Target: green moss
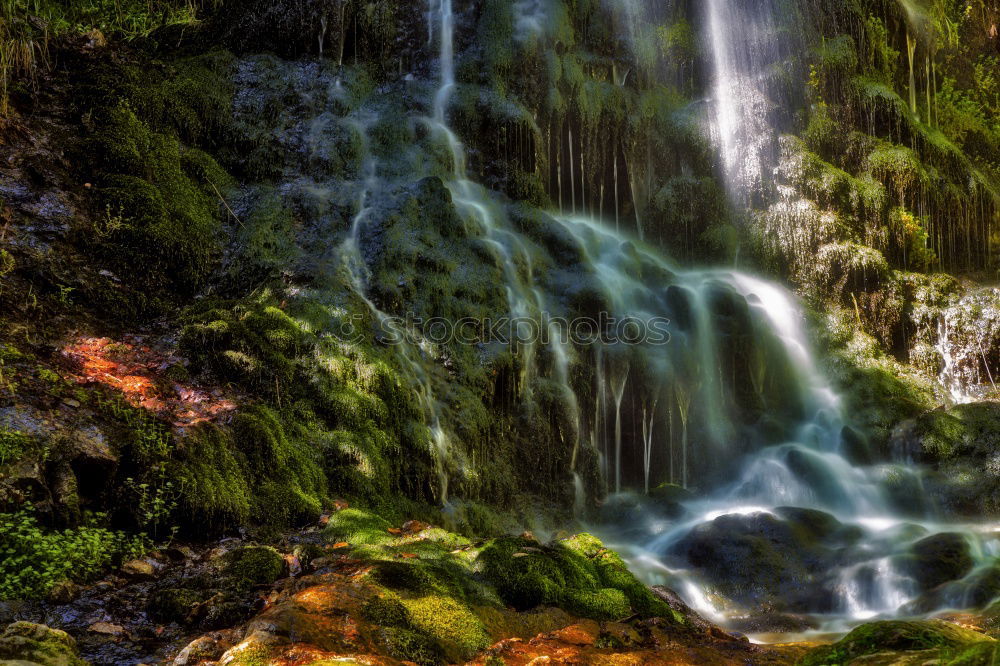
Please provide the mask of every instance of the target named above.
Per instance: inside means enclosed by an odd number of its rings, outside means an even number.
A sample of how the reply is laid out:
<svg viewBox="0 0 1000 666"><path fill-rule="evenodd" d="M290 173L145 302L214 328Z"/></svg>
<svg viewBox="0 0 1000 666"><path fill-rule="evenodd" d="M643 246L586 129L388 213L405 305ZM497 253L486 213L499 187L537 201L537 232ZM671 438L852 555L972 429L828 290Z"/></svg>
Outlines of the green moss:
<svg viewBox="0 0 1000 666"><path fill-rule="evenodd" d="M174 459L170 464L171 476L179 480L183 489L181 497L182 515L191 516L191 524L216 529L229 525L242 525L248 522L252 513L253 502L250 483L245 472L245 465L230 436L226 431L214 425L207 424L195 428L182 440Z"/></svg>
<svg viewBox="0 0 1000 666"><path fill-rule="evenodd" d="M0 660L12 660L11 662L3 661L1 663L26 664L43 664L47 666L86 666L87 662L78 656L75 640L63 631L27 622L16 622L6 627L0 637Z"/></svg>
<svg viewBox="0 0 1000 666"><path fill-rule="evenodd" d="M677 619L675 613L662 602L656 599L648 589L629 572L618 555L607 549L592 535L581 535L545 548L534 542L511 538L496 539L484 547L476 562L484 576L497 590L504 602L520 610L526 610L544 604L558 606L576 615L598 619L620 619L628 615L630 610L649 616L654 615Z"/></svg>
<svg viewBox="0 0 1000 666"><path fill-rule="evenodd" d="M327 492L327 484L318 453L311 447L308 432L297 428L295 424L286 425L274 410L260 405L241 411L233 420L232 428L235 441L245 457L251 478L258 483L256 500L259 515L272 515L270 522L278 524L298 523L318 517Z"/></svg>
<svg viewBox="0 0 1000 666"><path fill-rule="evenodd" d="M234 652L230 652L230 659L227 663L233 666L269 666L271 663L272 649L261 645L250 645Z"/></svg>
<svg viewBox="0 0 1000 666"><path fill-rule="evenodd" d="M566 547L576 552L592 561L599 575L601 583L606 587L622 591L634 611L644 616L654 616L671 618L680 623L683 619L664 602L656 597L649 588L635 577L628 569L625 563L617 553L604 547L598 539L588 534L580 534L564 541Z"/></svg>
<svg viewBox="0 0 1000 666"><path fill-rule="evenodd" d="M221 255L220 195L231 182L218 165L203 152L183 149L174 136L152 132L127 106L119 106L109 113L107 125L97 140L98 153L107 172L100 193L103 206L114 221L95 234L95 239L109 259L114 259L117 274L136 278L149 289L160 289L165 284L172 284L180 293L191 293L205 283Z"/></svg>
<svg viewBox="0 0 1000 666"><path fill-rule="evenodd" d="M410 624L406 608L396 596L387 594L382 596L375 596L365 602L362 608L362 615L365 620L384 627L406 627Z"/></svg>
<svg viewBox="0 0 1000 666"><path fill-rule="evenodd" d="M349 508L334 513L324 531L324 537L328 540L334 542L345 542L356 545L381 545L389 542L395 537L387 531L391 526L388 522L379 516L359 509Z"/></svg>
<svg viewBox="0 0 1000 666"><path fill-rule="evenodd" d="M414 662L420 666L436 666L445 660L444 654L435 642L423 634L412 630L396 627L383 627L379 633L380 638L390 655L397 659Z"/></svg>
<svg viewBox="0 0 1000 666"><path fill-rule="evenodd" d="M273 548L262 546L247 546L228 552L223 558L221 573L240 587L271 584L284 575L286 567L283 557Z"/></svg>
<svg viewBox="0 0 1000 666"><path fill-rule="evenodd" d="M466 606L457 600L437 595L429 595L412 599L403 599L402 603L406 608L410 624L414 629L435 641L442 649L449 661L461 661L470 659L479 651L487 647L491 642L484 626L477 616Z"/></svg>
<svg viewBox="0 0 1000 666"><path fill-rule="evenodd" d="M836 643L813 650L800 662L801 666L836 666L848 663L855 659L880 652L903 652L947 648L967 647L971 644L993 640L984 635L940 620L921 621L888 621L876 622L860 626Z"/></svg>
<svg viewBox="0 0 1000 666"><path fill-rule="evenodd" d="M243 219L237 230L235 251L228 270L231 283L246 287L252 287L274 278L280 271L292 264L299 254L295 241L294 218L289 208L285 206L277 193L269 189L264 189L257 195L250 215Z"/></svg>

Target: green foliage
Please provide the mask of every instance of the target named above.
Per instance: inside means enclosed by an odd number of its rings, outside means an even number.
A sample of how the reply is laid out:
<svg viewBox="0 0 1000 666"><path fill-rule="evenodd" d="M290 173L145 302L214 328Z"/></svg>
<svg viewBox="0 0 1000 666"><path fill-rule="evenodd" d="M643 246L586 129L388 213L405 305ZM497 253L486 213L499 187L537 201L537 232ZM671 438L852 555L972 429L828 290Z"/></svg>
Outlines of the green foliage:
<svg viewBox="0 0 1000 666"><path fill-rule="evenodd" d="M0 467L15 461L27 453L32 443L30 438L21 432L0 428Z"/></svg>
<svg viewBox="0 0 1000 666"><path fill-rule="evenodd" d="M0 514L0 599L22 599L43 597L55 585L64 581L89 582L108 567L139 555L149 546L145 540L94 526L88 526L60 531L48 531L38 523L30 507L11 514Z"/></svg>

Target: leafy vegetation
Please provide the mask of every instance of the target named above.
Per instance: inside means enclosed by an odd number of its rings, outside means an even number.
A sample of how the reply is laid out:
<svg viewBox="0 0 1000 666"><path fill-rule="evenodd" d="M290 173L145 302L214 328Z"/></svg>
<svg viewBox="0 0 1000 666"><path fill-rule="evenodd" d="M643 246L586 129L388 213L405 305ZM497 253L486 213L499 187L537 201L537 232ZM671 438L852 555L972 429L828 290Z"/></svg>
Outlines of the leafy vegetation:
<svg viewBox="0 0 1000 666"><path fill-rule="evenodd" d="M36 86L40 71L50 66L50 44L52 40L70 35L87 34L102 43L105 35L131 39L145 36L158 29L176 25L192 25L197 23L204 9L218 6L222 0L76 0L69 2L54 0L1 0L0 5L0 118L11 114L10 101L12 89L18 87L30 89Z"/></svg>
<svg viewBox="0 0 1000 666"><path fill-rule="evenodd" d="M59 531L52 531L42 526L29 505L14 513L0 514L0 599L20 599L44 597L51 588L64 581L89 582L110 566L140 555L148 546L147 540L93 525Z"/></svg>

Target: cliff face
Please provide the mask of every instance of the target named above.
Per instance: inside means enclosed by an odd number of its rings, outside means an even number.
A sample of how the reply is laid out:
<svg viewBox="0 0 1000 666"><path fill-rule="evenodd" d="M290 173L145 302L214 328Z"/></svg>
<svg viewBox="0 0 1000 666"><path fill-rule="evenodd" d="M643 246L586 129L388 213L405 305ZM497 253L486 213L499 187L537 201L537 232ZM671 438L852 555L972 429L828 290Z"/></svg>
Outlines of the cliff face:
<svg viewBox="0 0 1000 666"><path fill-rule="evenodd" d="M647 244L621 247L642 278L670 284L669 271L641 257L648 244L682 265L737 264L789 281L814 309L831 366L856 407L851 439L866 456L887 456L891 428L936 403L931 382L945 362L937 318L959 299L962 278L986 278L994 265L999 130L997 10L985 2L762 2L777 49L757 49L750 60L761 72L757 109L770 129L755 145L759 171L750 187L736 190L711 128L721 93L713 88L713 59L720 47L702 3L455 1L454 79L442 132L434 113L442 72L435 4L289 1L213 3L76 10L45 2L4 8L4 124L0 268L3 508L14 513L30 501L42 522L78 528L92 512L109 513L105 526L163 535L308 522L334 497L351 497L392 514L431 516L449 498L457 525L486 533L525 521L538 503L554 514L590 508L606 491L608 464L596 439L641 441L657 403L630 389L612 417L619 365L584 348L561 353L429 339L395 318L495 321L523 308L581 316L609 308L591 235L570 233L553 218L592 217ZM759 358L738 299L722 289L714 305L735 332L727 362L741 410L759 415ZM965 349L966 375L981 383L1000 358L1000 345L992 336L979 357ZM691 397L672 396L668 417L685 439ZM453 185L459 174L486 187L464 197L490 205L474 210ZM671 450L663 480L679 481L682 450ZM624 472L638 482L642 463L631 461ZM57 575L31 583L43 591Z"/></svg>

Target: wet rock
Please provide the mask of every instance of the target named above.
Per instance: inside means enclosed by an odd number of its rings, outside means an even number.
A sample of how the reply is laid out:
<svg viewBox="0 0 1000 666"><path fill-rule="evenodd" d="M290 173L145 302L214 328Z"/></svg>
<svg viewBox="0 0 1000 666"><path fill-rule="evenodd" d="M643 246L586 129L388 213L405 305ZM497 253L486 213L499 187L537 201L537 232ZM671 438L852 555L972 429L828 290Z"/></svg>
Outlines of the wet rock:
<svg viewBox="0 0 1000 666"><path fill-rule="evenodd" d="M137 559L123 564L121 571L123 575L134 580L150 580L156 577L156 569L150 561Z"/></svg>
<svg viewBox="0 0 1000 666"><path fill-rule="evenodd" d="M167 623L174 622L181 624L186 623L203 598L202 594L195 590L180 588L169 588L154 591L147 601L146 610L152 620Z"/></svg>
<svg viewBox="0 0 1000 666"><path fill-rule="evenodd" d="M76 477L80 493L85 497L94 497L105 491L113 478L118 465L118 457L112 450L109 442L100 430L95 426L73 431L65 440L63 444L65 451L64 456L68 461Z"/></svg>
<svg viewBox="0 0 1000 666"><path fill-rule="evenodd" d="M163 550L163 553L174 562L178 562L191 561L197 559L197 554L190 546L172 546Z"/></svg>
<svg viewBox="0 0 1000 666"><path fill-rule="evenodd" d="M745 607L787 611L824 612L832 610L833 599L823 591L819 579L833 563L832 551L816 540L813 532L768 513L746 515L727 515L697 526L673 547L672 554L683 558L703 575L717 593ZM816 529L823 531L832 529L832 525L827 524Z"/></svg>
<svg viewBox="0 0 1000 666"><path fill-rule="evenodd" d="M764 613L741 617L729 618L726 625L731 629L742 634L779 633L787 634L804 632L818 628L819 624L814 620L808 617L799 615L782 613Z"/></svg>
<svg viewBox="0 0 1000 666"><path fill-rule="evenodd" d="M115 637L125 636L126 631L123 626L107 622L97 622L92 624L88 628L88 630L93 633Z"/></svg>
<svg viewBox="0 0 1000 666"><path fill-rule="evenodd" d="M47 594L47 600L56 604L67 604L73 601L79 595L80 589L78 585L70 581L63 581L54 585Z"/></svg>
<svg viewBox="0 0 1000 666"><path fill-rule="evenodd" d="M235 632L214 632L197 638L182 649L172 662L174 666L191 666L207 661L213 661L218 659L235 644L236 640Z"/></svg>
<svg viewBox="0 0 1000 666"><path fill-rule="evenodd" d="M780 507L775 509L775 513L786 520L791 527L807 539L827 539L840 532L843 526L835 517L827 513L813 509L794 507Z"/></svg>
<svg viewBox="0 0 1000 666"><path fill-rule="evenodd" d="M929 590L950 581L962 578L972 570L974 563L970 551L969 544L964 535L957 533L942 533L927 537L914 544L904 566L923 590Z"/></svg>
<svg viewBox="0 0 1000 666"><path fill-rule="evenodd" d="M651 590L656 597L667 603L670 608L679 613L688 625L703 630L707 630L712 624L684 602L681 598L675 591L664 586L657 585L651 587Z"/></svg>
<svg viewBox="0 0 1000 666"><path fill-rule="evenodd" d="M924 593L904 606L901 610L904 615L923 615L942 608L975 609L983 608L1000 596L1000 564L975 571L964 579L951 581L938 586Z"/></svg>
<svg viewBox="0 0 1000 666"><path fill-rule="evenodd" d="M194 612L201 615L200 625L203 629L210 630L226 629L231 628L249 619L255 610L254 604L247 600L226 594L222 594L214 597Z"/></svg>
<svg viewBox="0 0 1000 666"><path fill-rule="evenodd" d="M8 626L0 636L0 660L13 660L26 664L46 666L86 666L86 662L79 658L75 640L64 632L43 625L24 622L18 622Z"/></svg>
<svg viewBox="0 0 1000 666"><path fill-rule="evenodd" d="M599 638L601 631L600 625L595 621L584 621L556 631L552 633L553 638L562 642L572 645L587 646L591 646L595 644Z"/></svg>

